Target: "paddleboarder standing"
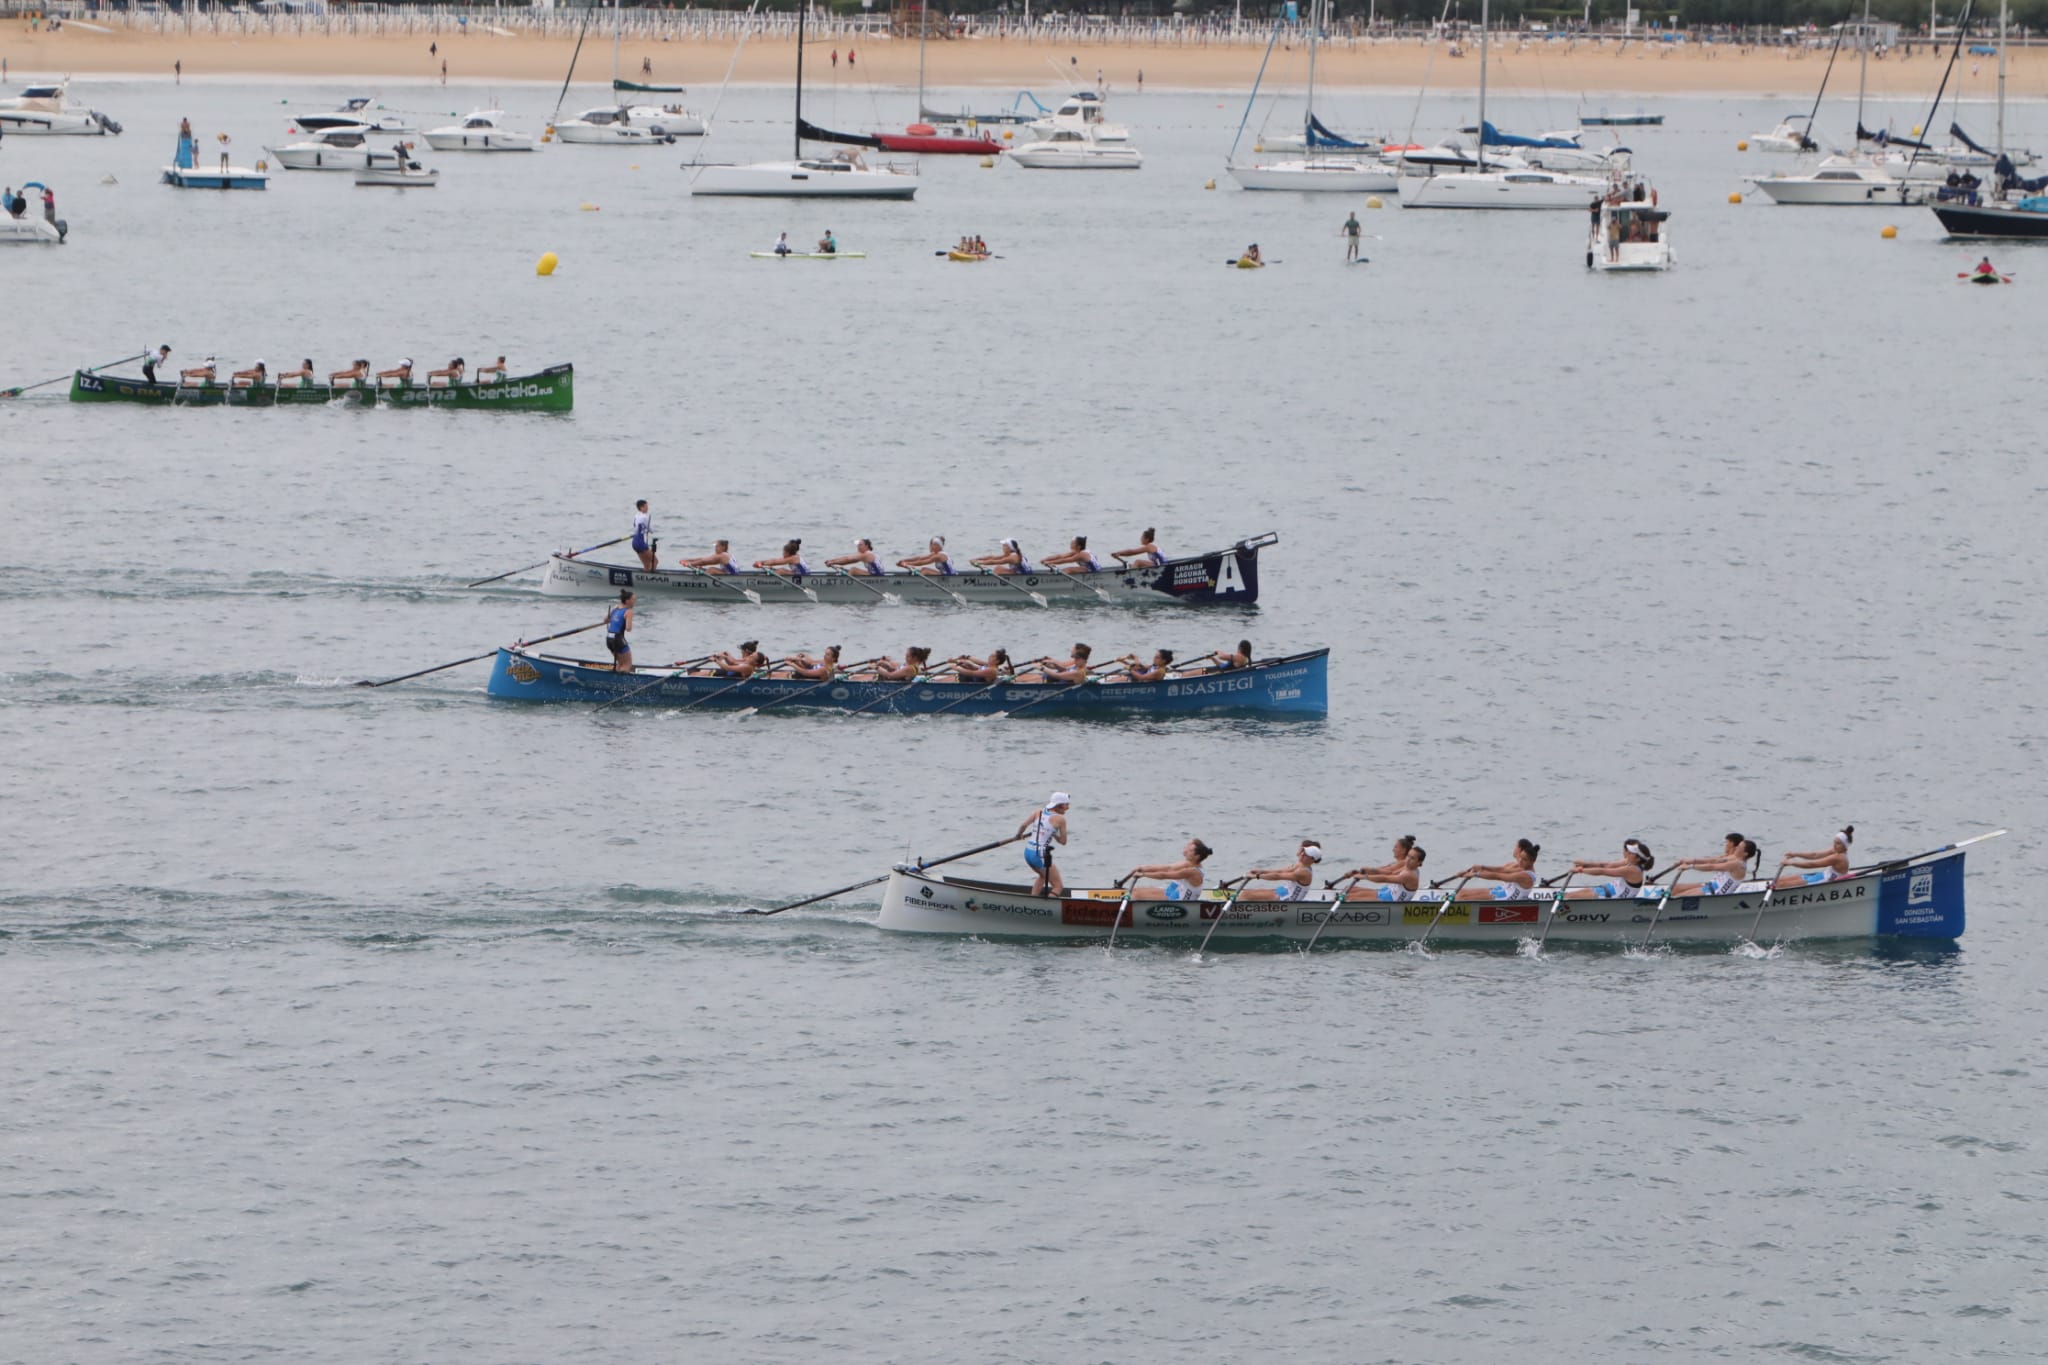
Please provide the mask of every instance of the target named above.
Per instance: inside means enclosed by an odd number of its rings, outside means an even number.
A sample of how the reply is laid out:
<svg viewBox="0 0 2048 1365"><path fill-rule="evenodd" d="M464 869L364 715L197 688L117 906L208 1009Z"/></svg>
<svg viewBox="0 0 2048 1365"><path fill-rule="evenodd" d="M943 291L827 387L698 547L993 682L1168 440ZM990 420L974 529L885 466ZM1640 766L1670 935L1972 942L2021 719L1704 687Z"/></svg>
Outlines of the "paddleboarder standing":
<svg viewBox="0 0 2048 1365"><path fill-rule="evenodd" d="M1363 226L1353 210L1343 225L1342 231L1347 240L1346 255L1347 262L1354 262L1358 259Z"/></svg>

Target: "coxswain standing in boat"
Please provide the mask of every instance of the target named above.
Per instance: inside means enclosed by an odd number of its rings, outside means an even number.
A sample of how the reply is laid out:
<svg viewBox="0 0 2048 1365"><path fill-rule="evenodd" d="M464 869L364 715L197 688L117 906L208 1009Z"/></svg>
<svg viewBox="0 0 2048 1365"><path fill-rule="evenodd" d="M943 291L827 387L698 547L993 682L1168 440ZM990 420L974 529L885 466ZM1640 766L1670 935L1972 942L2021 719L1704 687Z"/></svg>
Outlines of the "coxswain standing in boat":
<svg viewBox="0 0 2048 1365"><path fill-rule="evenodd" d="M933 536L929 542L929 550L925 555L912 556L898 561L898 567L926 576L953 576L956 572L949 554L946 550L944 536Z"/></svg>
<svg viewBox="0 0 2048 1365"><path fill-rule="evenodd" d="M1245 874L1247 880L1269 881L1275 883L1271 889L1262 888L1239 891L1238 901L1300 901L1312 889L1315 869L1322 860L1322 850L1317 840L1305 839L1300 843L1295 861L1286 867L1252 869Z"/></svg>
<svg viewBox="0 0 2048 1365"><path fill-rule="evenodd" d="M1565 894L1567 899L1590 898L1630 898L1643 889L1647 872L1654 862L1649 847L1639 839L1631 837L1624 841L1622 857L1617 860L1573 860L1571 871L1575 875L1611 878L1600 885L1569 889Z"/></svg>
<svg viewBox="0 0 2048 1365"><path fill-rule="evenodd" d="M1032 575L1035 571L1022 552L1016 539L1006 538L1001 541L999 551L994 554L975 558L970 561L973 566L986 569L998 575Z"/></svg>
<svg viewBox="0 0 2048 1365"><path fill-rule="evenodd" d="M402 388L410 385L414 361L408 356L402 360L399 365L391 369L377 372L376 378L380 388L386 379L394 379L398 382L392 386Z"/></svg>
<svg viewBox="0 0 2048 1365"><path fill-rule="evenodd" d="M267 365L260 358L250 369L232 372L231 383L233 387L254 387L262 385L267 377Z"/></svg>
<svg viewBox="0 0 2048 1365"><path fill-rule="evenodd" d="M709 574L730 575L738 572L729 550L729 540L719 539L714 544L713 551L707 555L693 558L687 557L678 560L678 565L684 568L693 569Z"/></svg>
<svg viewBox="0 0 2048 1365"><path fill-rule="evenodd" d="M1526 897L1535 884L1534 869L1541 846L1526 838L1517 839L1511 862L1503 865L1473 865L1443 880L1447 882L1477 880L1499 883L1491 890L1494 899L1520 899Z"/></svg>
<svg viewBox="0 0 2048 1365"><path fill-rule="evenodd" d="M630 545L639 558L644 571L654 572L658 571L657 544L652 523L648 500L641 499L636 501Z"/></svg>
<svg viewBox="0 0 2048 1365"><path fill-rule="evenodd" d="M146 382L156 383L156 371L159 366L167 363L172 350L167 344L160 346L155 354L143 362L142 371Z"/></svg>
<svg viewBox="0 0 2048 1365"><path fill-rule="evenodd" d="M1016 837L1029 839L1024 852L1025 861L1034 873L1031 895L1042 896L1049 890L1055 896L1064 895L1064 883L1055 862L1054 847L1067 845L1068 839L1067 818L1071 803L1068 793L1056 791L1052 793L1045 806L1022 824Z"/></svg>
<svg viewBox="0 0 2048 1365"><path fill-rule="evenodd" d="M871 538L857 538L854 553L829 559L824 563L828 567L868 576L881 576L886 572L880 563Z"/></svg>
<svg viewBox="0 0 2048 1365"><path fill-rule="evenodd" d="M1752 866L1760 863L1761 854L1757 845L1739 833L1729 833L1724 838L1724 851L1718 856L1678 859L1673 869L1686 869L1706 872L1712 874L1698 882L1686 885L1674 884L1673 894L1682 896L1732 894L1744 879L1753 876Z"/></svg>
<svg viewBox="0 0 2048 1365"><path fill-rule="evenodd" d="M786 542L780 556L754 561L753 568L757 570L767 570L782 576L801 578L809 576L811 571L801 556L801 539L793 539Z"/></svg>
<svg viewBox="0 0 2048 1365"><path fill-rule="evenodd" d="M1184 847L1180 862L1135 867L1119 883L1143 880L1161 881L1161 887L1134 886L1130 893L1133 899L1144 900L1192 901L1199 898L1204 884L1203 865L1214 851L1199 838L1191 838Z"/></svg>
<svg viewBox="0 0 2048 1365"><path fill-rule="evenodd" d="M1140 547L1114 552L1114 557L1124 564L1126 568L1158 567L1166 564L1166 557L1156 544L1154 528L1148 527L1142 533Z"/></svg>
<svg viewBox="0 0 2048 1365"><path fill-rule="evenodd" d="M606 645L613 657L613 671L630 673L635 670L627 637L633 626L633 608L635 593L630 589L621 589L619 604L609 610L606 625Z"/></svg>
<svg viewBox="0 0 2048 1365"><path fill-rule="evenodd" d="M370 365L367 359L358 358L348 369L330 374L328 380L330 388L359 386L371 378Z"/></svg>
<svg viewBox="0 0 2048 1365"><path fill-rule="evenodd" d="M1101 567L1095 556L1087 549L1087 536L1074 536L1071 541L1069 550L1043 557L1040 562L1041 568L1067 573L1099 572Z"/></svg>
<svg viewBox="0 0 2048 1365"><path fill-rule="evenodd" d="M1829 850L1787 853L1783 859L1783 867L1805 870L1790 876L1780 877L1776 884L1781 887L1823 883L1848 876L1850 871L1849 850L1853 842L1854 825L1845 825L1834 836Z"/></svg>

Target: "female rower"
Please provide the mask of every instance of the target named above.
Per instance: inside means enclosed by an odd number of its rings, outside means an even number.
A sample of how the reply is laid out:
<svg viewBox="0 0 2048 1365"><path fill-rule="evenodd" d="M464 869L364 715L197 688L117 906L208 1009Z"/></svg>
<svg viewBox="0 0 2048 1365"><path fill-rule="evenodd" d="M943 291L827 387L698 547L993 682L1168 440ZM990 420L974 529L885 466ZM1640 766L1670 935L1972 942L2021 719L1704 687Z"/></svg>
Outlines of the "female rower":
<svg viewBox="0 0 2048 1365"><path fill-rule="evenodd" d="M1295 861L1285 868L1253 869L1246 873L1246 879L1275 882L1274 887L1240 891L1238 901L1300 901L1313 887L1314 869L1321 862L1323 854L1319 842L1306 838L1299 844Z"/></svg>
<svg viewBox="0 0 2048 1365"><path fill-rule="evenodd" d="M849 573L855 573L867 576L879 576L885 573L870 538L858 538L853 554L828 559L825 563L827 567L841 569Z"/></svg>
<svg viewBox="0 0 2048 1365"><path fill-rule="evenodd" d="M1389 874L1397 872L1404 866L1407 854L1415 845L1415 835L1402 835L1394 842L1391 861L1380 865L1364 865L1339 875L1334 879L1339 881L1357 877L1364 877L1376 874Z"/></svg>
<svg viewBox="0 0 2048 1365"><path fill-rule="evenodd" d="M641 499L636 501L631 538L631 548L639 558L645 572L658 571L657 546L648 500Z"/></svg>
<svg viewBox="0 0 2048 1365"><path fill-rule="evenodd" d="M267 378L267 367L265 362L259 358L250 369L232 372L231 383L233 387L251 387L263 385Z"/></svg>
<svg viewBox="0 0 2048 1365"><path fill-rule="evenodd" d="M1150 665L1142 664L1135 654L1122 656L1117 662L1127 665L1124 673L1111 675L1105 682L1156 683L1164 680L1171 669L1174 659L1173 650L1161 648L1156 650Z"/></svg>
<svg viewBox="0 0 2048 1365"><path fill-rule="evenodd" d="M609 610L606 622L606 645L613 658L613 671L631 673L634 669L629 643L626 638L633 626L634 592L630 589L621 589L619 604Z"/></svg>
<svg viewBox="0 0 2048 1365"><path fill-rule="evenodd" d="M801 542L799 538L785 542L781 556L754 561L752 566L757 570L769 570L780 575L798 577L808 576L811 571L800 556Z"/></svg>
<svg viewBox="0 0 2048 1365"><path fill-rule="evenodd" d="M1065 573L1099 572L1101 567L1096 557L1087 549L1087 536L1074 536L1071 541L1069 550L1043 557L1040 562L1041 569L1056 570Z"/></svg>
<svg viewBox="0 0 2048 1365"><path fill-rule="evenodd" d="M1031 895L1042 896L1049 890L1056 896L1064 894L1064 883L1054 861L1054 845L1066 845L1068 838L1067 815L1070 808L1070 797L1065 792L1054 792L1044 807L1021 825L1017 837L1030 836L1023 857L1034 873Z"/></svg>
<svg viewBox="0 0 2048 1365"><path fill-rule="evenodd" d="M358 387L370 378L370 365L367 359L358 358L348 369L331 373L328 378L329 387Z"/></svg>
<svg viewBox="0 0 2048 1365"><path fill-rule="evenodd" d="M1047 658L1036 659L1026 667L1041 666L1039 672L1022 674L1016 679L1019 683L1040 682L1051 682L1075 685L1089 678L1091 647L1084 643L1076 643L1070 657L1064 661Z"/></svg>
<svg viewBox="0 0 2048 1365"><path fill-rule="evenodd" d="M738 572L729 550L729 542L723 538L715 542L713 550L709 555L692 558L687 557L677 560L679 566L711 574L730 575Z"/></svg>
<svg viewBox="0 0 2048 1365"><path fill-rule="evenodd" d="M211 383L216 379L216 357L209 356L202 365L180 371L180 385L190 386Z"/></svg>
<svg viewBox="0 0 2048 1365"><path fill-rule="evenodd" d="M1141 545L1137 548L1114 552L1114 557L1121 561L1126 561L1125 567L1155 567L1165 565L1166 558L1155 542L1155 528L1147 527L1141 535Z"/></svg>
<svg viewBox="0 0 2048 1365"><path fill-rule="evenodd" d="M999 647L983 660L967 655L958 656L946 662L958 679L964 682L992 685L1015 673L1007 650Z"/></svg>
<svg viewBox="0 0 2048 1365"><path fill-rule="evenodd" d="M1647 872L1654 862L1650 849L1640 840L1632 837L1625 840L1622 859L1610 861L1573 860L1571 873L1613 879L1599 885L1567 890L1565 898L1626 898L1634 896L1644 886Z"/></svg>
<svg viewBox="0 0 2048 1365"><path fill-rule="evenodd" d="M1782 861L1785 867L1808 870L1777 879L1777 886L1789 886L1818 883L1846 877L1850 872L1849 849L1853 842L1854 826L1845 824L1833 837L1831 847L1824 851L1787 853Z"/></svg>
<svg viewBox="0 0 2048 1365"><path fill-rule="evenodd" d="M278 372L276 382L279 388L295 388L312 385L316 377L311 358L304 358L300 367L294 370Z"/></svg>
<svg viewBox="0 0 2048 1365"><path fill-rule="evenodd" d="M814 659L802 653L792 656L787 674L791 678L822 682L832 679L838 671L841 649L838 644L827 648L819 658Z"/></svg>
<svg viewBox="0 0 2048 1365"><path fill-rule="evenodd" d="M1404 836L1408 847L1394 862L1377 868L1361 868L1348 875L1359 881L1374 883L1378 889L1354 887L1346 892L1345 899L1403 902L1411 899L1420 887L1420 870L1426 861L1426 850L1413 842L1413 836Z"/></svg>
<svg viewBox="0 0 2048 1365"><path fill-rule="evenodd" d="M970 561L973 566L988 569L999 575L1030 575L1036 573L1015 539L1005 538L1000 543L1000 550L996 554L974 558Z"/></svg>
<svg viewBox="0 0 2048 1365"><path fill-rule="evenodd" d="M1756 844L1738 833L1728 833L1724 839L1724 851L1718 856L1679 859L1674 865L1674 869L1690 869L1713 874L1699 882L1686 885L1674 884L1673 895L1707 895L1732 894L1742 880L1758 874L1751 870L1752 864L1760 864L1760 852Z"/></svg>
<svg viewBox="0 0 2048 1365"><path fill-rule="evenodd" d="M872 674L862 674L855 677L876 681L902 683L914 682L923 677L929 662L930 646L913 646L907 650L904 659L900 664L892 658L886 657L878 660Z"/></svg>
<svg viewBox="0 0 2048 1365"><path fill-rule="evenodd" d="M739 645L737 653L717 652L708 657L708 676L745 679L767 666L766 656L758 649L758 641L748 640Z"/></svg>
<svg viewBox="0 0 2048 1365"><path fill-rule="evenodd" d="M1525 897L1535 884L1534 869L1541 847L1527 838L1519 838L1510 862L1503 865L1473 865L1443 880L1443 882L1477 880L1496 882L1492 893L1495 899L1516 899Z"/></svg>
<svg viewBox="0 0 2048 1365"><path fill-rule="evenodd" d="M945 546L944 536L934 536L930 540L927 554L908 557L898 561L898 567L922 574L930 575L953 576L956 572Z"/></svg>
<svg viewBox="0 0 2048 1365"><path fill-rule="evenodd" d="M1159 887L1134 886L1130 893L1132 899L1181 901L1198 899L1204 883L1203 864L1214 851L1199 838L1191 838L1184 847L1179 862L1136 867L1116 884L1152 879L1163 884Z"/></svg>
<svg viewBox="0 0 2048 1365"><path fill-rule="evenodd" d="M1223 672L1248 667L1252 661L1252 646L1248 638L1239 641L1235 649L1230 651L1215 651L1192 661L1183 672ZM1210 668L1196 668L1202 664L1212 664Z"/></svg>

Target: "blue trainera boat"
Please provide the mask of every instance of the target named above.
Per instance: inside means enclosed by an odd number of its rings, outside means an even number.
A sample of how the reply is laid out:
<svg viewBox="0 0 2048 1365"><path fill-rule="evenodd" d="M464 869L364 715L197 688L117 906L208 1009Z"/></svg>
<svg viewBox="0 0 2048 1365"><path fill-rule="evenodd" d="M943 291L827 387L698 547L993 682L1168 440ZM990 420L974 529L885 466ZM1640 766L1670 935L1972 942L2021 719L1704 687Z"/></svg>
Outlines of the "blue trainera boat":
<svg viewBox="0 0 2048 1365"><path fill-rule="evenodd" d="M593 702L704 709L823 709L863 713L1054 716L1169 716L1232 712L1314 719L1327 714L1327 648L1256 662L1245 669L1175 677L1156 683L1001 683L994 686L945 678L915 682L836 681L825 684L798 678L730 679L653 668L618 674L602 663L506 648L499 649L488 686L490 696L509 700L551 702Z"/></svg>

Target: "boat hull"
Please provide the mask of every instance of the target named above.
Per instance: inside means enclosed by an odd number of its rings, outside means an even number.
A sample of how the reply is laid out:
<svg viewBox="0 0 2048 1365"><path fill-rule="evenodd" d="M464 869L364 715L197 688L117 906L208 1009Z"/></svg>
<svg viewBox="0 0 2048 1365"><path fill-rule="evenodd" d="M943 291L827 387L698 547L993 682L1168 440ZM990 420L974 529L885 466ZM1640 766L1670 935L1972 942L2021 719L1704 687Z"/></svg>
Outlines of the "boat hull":
<svg viewBox="0 0 2048 1365"><path fill-rule="evenodd" d="M64 220L51 221L39 216L16 219L0 213L0 245L61 245L68 234L68 223Z"/></svg>
<svg viewBox="0 0 2048 1365"><path fill-rule="evenodd" d="M1002 144L986 136L974 137L937 134L877 133L875 137L883 149L896 152L947 155L996 155L1004 150Z"/></svg>
<svg viewBox="0 0 2048 1365"><path fill-rule="evenodd" d="M784 162L733 166L704 166L690 187L692 196L911 199L919 186L915 178L888 171L831 167L828 163Z"/></svg>
<svg viewBox="0 0 2048 1365"><path fill-rule="evenodd" d="M2048 239L2048 213L2027 211L1991 204L1968 206L1957 204L1937 204L1930 206L1950 237L2021 240Z"/></svg>
<svg viewBox="0 0 2048 1365"><path fill-rule="evenodd" d="M220 190L263 190L267 188L268 174L254 169L231 166L224 170L216 169L185 168L170 166L163 169L162 183L183 189Z"/></svg>
<svg viewBox="0 0 2048 1365"><path fill-rule="evenodd" d="M759 259L800 260L813 261L862 260L867 258L867 252L836 252L832 253L812 252L766 252L749 252L750 258Z"/></svg>
<svg viewBox="0 0 2048 1365"><path fill-rule="evenodd" d="M536 140L530 134L505 130L442 130L428 132L422 135L433 150L444 151L487 153L510 152L531 152L536 150Z"/></svg>
<svg viewBox="0 0 2048 1365"><path fill-rule="evenodd" d="M1542 936L1545 944L1629 945L1642 943L1652 930L1658 943L1716 944L1889 937L1954 941L1965 931L1964 853L1959 848L1819 885L1779 888L1764 907L1765 882L1744 883L1732 895L1560 900L1542 890L1532 899L1441 901L1335 900L1335 892L1312 892L1302 901L1225 904L1227 893L1211 889L1194 901L1132 900L1119 911L1124 893L1116 889L1070 890L1062 897L1033 897L1026 886L951 877L898 864L883 895L878 927L894 932L1030 939L1101 939L1109 936L1113 920L1119 940L1197 940L1214 927L1213 944L1309 940L1397 944L1429 938L1430 943L1509 947Z"/></svg>
<svg viewBox="0 0 2048 1365"><path fill-rule="evenodd" d="M406 171L393 167L370 166L359 170L354 177L354 183L360 187L386 187L406 189L417 188L431 188L437 186L440 173L438 169L430 169Z"/></svg>
<svg viewBox="0 0 2048 1365"><path fill-rule="evenodd" d="M946 680L913 683L837 681L826 685L798 678L736 680L656 670L617 673L602 663L499 649L487 690L496 699L536 702L594 702L626 705L728 710L776 706L776 710L815 709L875 714L976 716L1010 713L1026 717L1155 717L1225 713L1317 719L1327 713L1327 650L1314 651L1226 672L1135 684L1006 683L994 685Z"/></svg>
<svg viewBox="0 0 2048 1365"><path fill-rule="evenodd" d="M1142 169L1142 156L1137 150L1121 147L1092 147L1079 151L1046 150L1050 145L1031 144L1009 152L1009 160L1022 168L1078 171L1137 170Z"/></svg>
<svg viewBox="0 0 2048 1365"><path fill-rule="evenodd" d="M857 577L817 573L798 580L760 570L717 576L683 569L648 571L638 566L552 555L540 591L553 595L615 598L620 589L713 604L746 601L750 591L764 603L811 604L806 587L821 605L879 605L890 595L905 603L957 606L956 597L971 605L1035 605L1034 591L1051 604L1080 606L1121 605L1251 606L1259 599L1258 545L1248 541L1214 552L1169 561L1164 566L1066 574L1002 575L975 573L936 578L903 572Z"/></svg>
<svg viewBox="0 0 2048 1365"><path fill-rule="evenodd" d="M1402 186L1400 202L1403 209L1439 209L1491 211L1536 211L1585 210L1591 200L1608 189L1605 180L1522 171L1501 173L1446 173L1410 180Z"/></svg>
<svg viewBox="0 0 2048 1365"><path fill-rule="evenodd" d="M202 406L272 407L340 403L359 406L436 407L494 411L532 411L567 412L573 408L573 365L564 365L491 384L371 389L314 385L295 387L268 385L238 387L215 384L191 386L75 371L70 390L70 401L86 403L128 403L161 406Z"/></svg>
<svg viewBox="0 0 2048 1365"><path fill-rule="evenodd" d="M1399 179L1392 169L1381 164L1341 158L1317 158L1289 160L1250 166L1230 166L1227 171L1243 190L1311 192L1399 192Z"/></svg>

